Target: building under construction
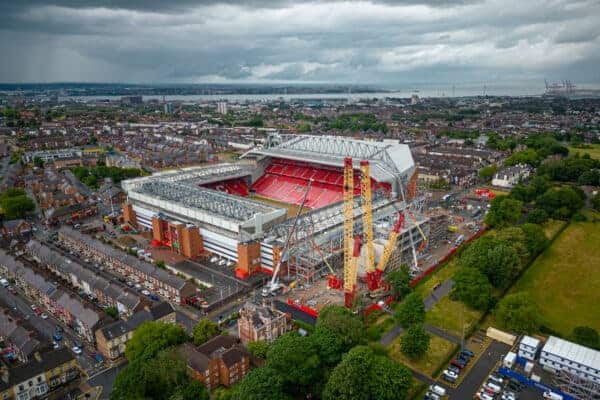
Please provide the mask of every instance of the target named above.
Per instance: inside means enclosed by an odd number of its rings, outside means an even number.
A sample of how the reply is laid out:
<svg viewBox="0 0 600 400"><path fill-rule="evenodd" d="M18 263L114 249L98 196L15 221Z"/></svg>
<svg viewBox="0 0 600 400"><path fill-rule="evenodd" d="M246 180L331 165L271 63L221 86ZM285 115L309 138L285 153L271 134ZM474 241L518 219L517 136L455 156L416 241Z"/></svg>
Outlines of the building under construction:
<svg viewBox="0 0 600 400"><path fill-rule="evenodd" d="M381 258L400 213L405 216L388 264L391 268L402 260L416 268L416 252L425 245L429 221L420 212L420 198L416 192L416 169L409 147L396 141L373 142L332 136L284 135L270 135L263 147L254 148L243 155L244 163L210 165L156 173L151 176L124 181L122 185L128 196L124 209L124 219L138 228L152 230L153 244L168 247L173 251L192 258L208 251L235 264L236 275L242 279L259 271L272 274L277 265L281 264L280 277L309 284L342 267L349 216L354 236L369 234L370 249L361 251L362 262L357 262L357 276L365 276L376 260ZM365 230L365 210L369 210L372 230ZM369 187L369 200L363 195ZM348 182L352 182L352 190L348 193ZM344 163L351 158L349 170ZM368 179L364 178L365 166L368 172ZM344 193L351 197L345 202Z"/></svg>

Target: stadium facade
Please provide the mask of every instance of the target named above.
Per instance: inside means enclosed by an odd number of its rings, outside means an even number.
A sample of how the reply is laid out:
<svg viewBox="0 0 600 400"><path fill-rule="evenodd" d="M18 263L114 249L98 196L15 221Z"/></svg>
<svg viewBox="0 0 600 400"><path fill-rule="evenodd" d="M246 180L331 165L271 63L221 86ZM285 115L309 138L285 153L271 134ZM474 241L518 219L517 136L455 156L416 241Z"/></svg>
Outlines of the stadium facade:
<svg viewBox="0 0 600 400"><path fill-rule="evenodd" d="M343 226L342 203L344 157L352 157L358 182L360 160L368 160L370 164L373 198L373 212L376 242L381 249L398 212L412 210L403 229L398 254L400 258L423 240L428 221L413 207L416 190L416 168L408 146L394 141L374 142L332 136L286 135L273 134L268 137L263 146L249 150L239 163L220 164L155 173L151 176L124 181L122 185L128 196L124 209L125 220L143 229L152 230L154 241L188 257L193 258L206 251L235 262L237 276L244 277L258 271L271 272L279 259L295 215L290 209L300 205L306 194L305 208L311 209L302 213L285 258L284 274L309 282L319 277L326 261L336 257L341 253ZM362 229L360 196L356 196L354 212L356 232ZM360 194L360 185L356 185L356 195Z"/></svg>

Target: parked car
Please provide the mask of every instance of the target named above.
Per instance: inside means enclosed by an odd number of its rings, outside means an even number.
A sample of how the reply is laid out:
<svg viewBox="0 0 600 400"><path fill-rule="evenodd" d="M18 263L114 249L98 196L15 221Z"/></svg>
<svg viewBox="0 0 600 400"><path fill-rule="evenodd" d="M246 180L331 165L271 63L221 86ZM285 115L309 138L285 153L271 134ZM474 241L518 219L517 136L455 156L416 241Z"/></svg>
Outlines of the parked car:
<svg viewBox="0 0 600 400"><path fill-rule="evenodd" d="M502 395L501 399L504 400L516 400L517 397L516 397L515 393L508 391L506 391L502 393Z"/></svg>
<svg viewBox="0 0 600 400"><path fill-rule="evenodd" d="M59 348L60 348L60 344L56 341L54 341L52 342L53 348L54 350L55 348L55 350Z"/></svg>
<svg viewBox="0 0 600 400"><path fill-rule="evenodd" d="M462 369L467 365L462 360L458 359L454 359L450 364L458 368Z"/></svg>
<svg viewBox="0 0 600 400"><path fill-rule="evenodd" d="M478 395L479 399L484 400L495 400L495 398L494 396L484 392L480 392Z"/></svg>
<svg viewBox="0 0 600 400"><path fill-rule="evenodd" d="M59 340L60 342L63 338L61 333L56 331L55 331L53 335L53 339L58 342Z"/></svg>
<svg viewBox="0 0 600 400"><path fill-rule="evenodd" d="M501 387L495 383L490 381L488 381L485 386L485 387L489 389L495 393L499 393L501 391Z"/></svg>
<svg viewBox="0 0 600 400"><path fill-rule="evenodd" d="M32 310L36 310L38 308L36 304L31 304L30 307Z"/></svg>
<svg viewBox="0 0 600 400"><path fill-rule="evenodd" d="M48 315L45 313L43 313L39 316L43 319L48 319Z"/></svg>
<svg viewBox="0 0 600 400"><path fill-rule="evenodd" d="M461 371L461 369L453 365L449 365L447 369L456 373L457 374L459 374Z"/></svg>
<svg viewBox="0 0 600 400"><path fill-rule="evenodd" d="M434 393L430 391L426 393L424 399L427 400L440 400L441 398L440 396L435 393Z"/></svg>
<svg viewBox="0 0 600 400"><path fill-rule="evenodd" d="M140 291L142 292L141 293L146 296L149 296L150 294L150 292L148 290L144 289Z"/></svg>
<svg viewBox="0 0 600 400"><path fill-rule="evenodd" d="M74 346L70 349L77 355L83 354L82 353L82 352L81 348L77 346Z"/></svg>
<svg viewBox="0 0 600 400"><path fill-rule="evenodd" d="M429 388L430 391L440 396L445 396L446 394L446 389L443 387L439 385L430 385Z"/></svg>
<svg viewBox="0 0 600 400"><path fill-rule="evenodd" d="M462 355L464 355L470 358L474 357L475 354L471 351L467 349L462 349L460 353Z"/></svg>
<svg viewBox="0 0 600 400"><path fill-rule="evenodd" d="M499 385L502 385L504 382L503 378L502 378L499 376L494 374L490 374L489 377L490 380L493 381Z"/></svg>

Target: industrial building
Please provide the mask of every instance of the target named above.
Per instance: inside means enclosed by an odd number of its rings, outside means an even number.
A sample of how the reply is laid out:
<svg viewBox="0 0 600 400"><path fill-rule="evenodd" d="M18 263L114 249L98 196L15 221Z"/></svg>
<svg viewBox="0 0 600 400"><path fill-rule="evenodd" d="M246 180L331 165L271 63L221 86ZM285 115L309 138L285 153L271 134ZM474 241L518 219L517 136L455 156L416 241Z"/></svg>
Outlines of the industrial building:
<svg viewBox="0 0 600 400"><path fill-rule="evenodd" d="M324 275L326 265L340 266L336 262L343 251L345 217L342 209L344 186L344 159L352 158L354 173L354 231L362 232L363 214L360 179L362 161L370 164L375 254L379 258L399 213L408 213L399 236L396 261L403 257L416 267L416 248L425 244L428 221L420 212L420 201L416 194L416 168L408 146L392 140L380 142L350 139L345 137L270 134L262 147L253 148L242 156L243 162L187 168L159 173L122 182L127 198L123 214L125 221L141 229L151 230L155 245L167 246L174 252L193 258L206 251L236 263L236 276L244 278L258 271L272 273L281 257L293 223L298 227L289 241L280 275L303 282L312 282ZM303 212L295 219L296 210L301 204Z"/></svg>

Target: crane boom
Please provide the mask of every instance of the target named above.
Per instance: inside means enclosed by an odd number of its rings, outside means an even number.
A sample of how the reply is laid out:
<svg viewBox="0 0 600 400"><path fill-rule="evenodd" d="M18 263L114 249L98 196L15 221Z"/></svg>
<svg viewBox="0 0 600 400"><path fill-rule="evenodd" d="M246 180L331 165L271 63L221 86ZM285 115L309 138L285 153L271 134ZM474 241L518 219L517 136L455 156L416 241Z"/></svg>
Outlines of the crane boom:
<svg viewBox="0 0 600 400"><path fill-rule="evenodd" d="M365 160L360 161L361 169L361 192L363 200L363 213L362 217L363 221L363 228L366 244L367 271L373 271L375 268L375 259L373 239L372 205L372 197L369 161Z"/></svg>
<svg viewBox="0 0 600 400"><path fill-rule="evenodd" d="M399 213L398 219L391 232L387 243L384 249L382 257L381 257L377 266L377 270L381 273L384 271L391 256L391 255L395 248L397 239L400 233L405 218L404 213Z"/></svg>
<svg viewBox="0 0 600 400"><path fill-rule="evenodd" d="M300 215L305 204L310 190L313 182L311 178L307 186L300 205L297 210L297 212L291 227L286 238L285 244L281 251L281 255L278 260L271 279L266 288L263 289L263 295L267 296L269 292L274 292L282 286L278 283L279 273L283 258L287 253L291 239L296 228Z"/></svg>
<svg viewBox="0 0 600 400"><path fill-rule="evenodd" d="M354 176L352 158L346 157L344 160L344 179L343 196L344 234L344 288L346 299L346 304L348 304L348 298L352 298L354 292L356 280L356 270L353 265L354 264L353 255L353 236L354 214L353 208L354 202Z"/></svg>

